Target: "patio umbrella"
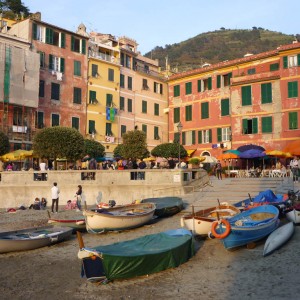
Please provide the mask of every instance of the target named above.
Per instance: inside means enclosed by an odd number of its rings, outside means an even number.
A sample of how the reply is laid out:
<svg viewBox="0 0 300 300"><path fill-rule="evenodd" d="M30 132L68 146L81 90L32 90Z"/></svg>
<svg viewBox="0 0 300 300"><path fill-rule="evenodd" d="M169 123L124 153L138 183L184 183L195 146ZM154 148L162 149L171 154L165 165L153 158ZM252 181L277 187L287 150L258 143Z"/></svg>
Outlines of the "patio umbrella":
<svg viewBox="0 0 300 300"><path fill-rule="evenodd" d="M248 168L248 159L250 159L258 158L266 156L265 152L261 150L257 149L250 149L245 151L240 154L240 158L242 158L247 159L247 170Z"/></svg>
<svg viewBox="0 0 300 300"><path fill-rule="evenodd" d="M295 155L300 156L300 139L293 141L288 144L287 145L283 150L283 151L291 153L293 155Z"/></svg>
<svg viewBox="0 0 300 300"><path fill-rule="evenodd" d="M268 150L270 151L265 151L266 155L271 156L282 158L288 158L292 156L291 153L278 150Z"/></svg>
<svg viewBox="0 0 300 300"><path fill-rule="evenodd" d="M239 155L241 152L240 151L231 149L232 150L228 150L224 151L225 154L230 153L237 155Z"/></svg>
<svg viewBox="0 0 300 300"><path fill-rule="evenodd" d="M236 159L240 157L236 154L232 153L224 153L219 156L218 157L219 160L232 159Z"/></svg>
<svg viewBox="0 0 300 300"><path fill-rule="evenodd" d="M199 157L204 157L205 159L204 158L203 163L216 163L217 161L217 159L216 158L212 156L208 156L204 155L205 156L201 156Z"/></svg>
<svg viewBox="0 0 300 300"><path fill-rule="evenodd" d="M26 158L31 157L33 156L33 152L32 150L28 151L28 150L19 149L12 152L7 153L1 156L1 159L4 161L15 161L22 160Z"/></svg>
<svg viewBox="0 0 300 300"><path fill-rule="evenodd" d="M147 161L154 161L157 159L154 157L147 157L149 158L145 158L142 160Z"/></svg>
<svg viewBox="0 0 300 300"><path fill-rule="evenodd" d="M262 152L263 151L265 151L265 149L261 146L256 145L252 144L247 144L249 145L244 145L237 148L238 151L243 152L250 150L258 150Z"/></svg>

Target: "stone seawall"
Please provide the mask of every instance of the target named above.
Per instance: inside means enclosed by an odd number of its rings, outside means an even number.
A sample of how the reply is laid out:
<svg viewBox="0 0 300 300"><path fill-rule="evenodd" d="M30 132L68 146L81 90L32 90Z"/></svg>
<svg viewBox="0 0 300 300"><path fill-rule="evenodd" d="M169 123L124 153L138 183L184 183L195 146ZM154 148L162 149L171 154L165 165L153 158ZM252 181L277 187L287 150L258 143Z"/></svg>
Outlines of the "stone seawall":
<svg viewBox="0 0 300 300"><path fill-rule="evenodd" d="M73 200L79 184L83 186L84 199L88 205L93 205L101 192L102 196L102 201L107 202L113 199L119 204L128 204L135 200L149 197L172 196L179 196L192 191L197 187L203 186L209 182L209 177L206 171L202 169L176 169L172 170L166 169L124 170L68 171L48 171L44 174L37 172L26 171L6 172L1 172L0 189L1 193L0 204L0 208L18 207L22 204L28 206L37 198L45 197L50 204L51 202L51 188L56 181L60 189L60 205L65 205L68 200Z"/></svg>

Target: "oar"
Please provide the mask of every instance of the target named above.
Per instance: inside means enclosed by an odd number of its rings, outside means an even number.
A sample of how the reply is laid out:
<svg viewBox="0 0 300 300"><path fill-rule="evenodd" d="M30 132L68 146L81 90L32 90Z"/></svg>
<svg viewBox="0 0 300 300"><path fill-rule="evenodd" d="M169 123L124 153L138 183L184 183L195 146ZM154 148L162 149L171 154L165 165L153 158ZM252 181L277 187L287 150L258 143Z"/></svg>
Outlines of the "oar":
<svg viewBox="0 0 300 300"><path fill-rule="evenodd" d="M220 207L220 202L218 198L217 200Z"/></svg>
<svg viewBox="0 0 300 300"><path fill-rule="evenodd" d="M50 220L51 216L49 210L47 210L48 217Z"/></svg>
<svg viewBox="0 0 300 300"><path fill-rule="evenodd" d="M82 249L84 248L84 244L81 233L78 231L76 231L78 241L79 245L79 248Z"/></svg>
<svg viewBox="0 0 300 300"><path fill-rule="evenodd" d="M253 204L253 203L250 193L248 193L249 199L251 204Z"/></svg>

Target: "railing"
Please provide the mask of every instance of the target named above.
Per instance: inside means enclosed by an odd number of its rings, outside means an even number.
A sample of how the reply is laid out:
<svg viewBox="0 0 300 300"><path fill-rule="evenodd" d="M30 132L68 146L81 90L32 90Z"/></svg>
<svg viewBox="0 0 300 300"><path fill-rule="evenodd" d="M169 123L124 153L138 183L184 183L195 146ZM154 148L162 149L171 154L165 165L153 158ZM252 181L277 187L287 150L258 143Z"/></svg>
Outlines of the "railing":
<svg viewBox="0 0 300 300"><path fill-rule="evenodd" d="M98 53L94 51L90 50L89 51L89 56L94 58L109 62L116 64L120 64L120 59L115 57L114 56L102 53Z"/></svg>

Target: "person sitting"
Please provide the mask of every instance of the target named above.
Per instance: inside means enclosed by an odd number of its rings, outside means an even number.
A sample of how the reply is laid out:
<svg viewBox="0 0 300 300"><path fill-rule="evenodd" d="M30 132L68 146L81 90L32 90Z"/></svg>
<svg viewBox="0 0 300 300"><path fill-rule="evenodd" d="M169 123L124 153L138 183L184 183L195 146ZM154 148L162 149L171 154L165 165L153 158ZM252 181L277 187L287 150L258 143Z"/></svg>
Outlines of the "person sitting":
<svg viewBox="0 0 300 300"><path fill-rule="evenodd" d="M40 203L40 207L41 209L45 209L47 205L47 201L46 198L42 198Z"/></svg>
<svg viewBox="0 0 300 300"><path fill-rule="evenodd" d="M35 198L34 203L29 206L29 209L40 210L41 204L40 205L40 200L39 198Z"/></svg>

